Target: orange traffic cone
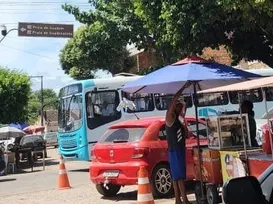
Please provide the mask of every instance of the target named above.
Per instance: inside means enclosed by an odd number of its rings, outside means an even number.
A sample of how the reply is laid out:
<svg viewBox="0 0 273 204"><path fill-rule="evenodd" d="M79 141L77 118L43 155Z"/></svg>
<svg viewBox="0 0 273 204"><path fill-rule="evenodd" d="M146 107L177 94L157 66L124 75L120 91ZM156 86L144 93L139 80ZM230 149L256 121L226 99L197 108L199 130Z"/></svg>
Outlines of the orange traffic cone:
<svg viewBox="0 0 273 204"><path fill-rule="evenodd" d="M153 196L151 191L151 187L149 183L148 173L145 167L143 165L138 172L138 191L137 200L137 204L154 204L154 201Z"/></svg>
<svg viewBox="0 0 273 204"><path fill-rule="evenodd" d="M58 187L59 190L67 189L71 188L70 185L68 177L65 166L63 159L63 158L60 154L59 168L59 172Z"/></svg>

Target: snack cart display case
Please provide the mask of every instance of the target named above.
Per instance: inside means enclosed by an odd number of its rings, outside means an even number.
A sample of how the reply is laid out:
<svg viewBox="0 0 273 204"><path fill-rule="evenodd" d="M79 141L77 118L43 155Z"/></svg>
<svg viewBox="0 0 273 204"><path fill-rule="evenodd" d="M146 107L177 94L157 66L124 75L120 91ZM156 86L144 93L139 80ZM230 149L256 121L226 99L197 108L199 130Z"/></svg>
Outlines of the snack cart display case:
<svg viewBox="0 0 273 204"><path fill-rule="evenodd" d="M243 149L244 147L244 139L245 141L246 148L251 146L251 142L250 138L248 118L247 114L242 114L242 118L239 114L234 114L232 115L213 116L206 119L207 127L208 143L208 147L211 149L221 150L232 149Z"/></svg>

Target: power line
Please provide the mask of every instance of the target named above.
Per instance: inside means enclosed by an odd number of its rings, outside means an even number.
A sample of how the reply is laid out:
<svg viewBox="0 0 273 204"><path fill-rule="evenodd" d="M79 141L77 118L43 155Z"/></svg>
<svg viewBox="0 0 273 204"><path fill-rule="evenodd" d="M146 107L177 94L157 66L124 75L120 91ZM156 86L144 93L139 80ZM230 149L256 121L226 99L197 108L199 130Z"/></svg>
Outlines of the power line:
<svg viewBox="0 0 273 204"><path fill-rule="evenodd" d="M9 4L11 5L5 4L1 4L0 2L0 6L3 8L4 6L5 8L8 7L8 9L17 8L23 8L21 9L28 7L34 8L46 6L49 7L60 7L65 4ZM91 5L85 4L68 4L68 5L80 7L91 7Z"/></svg>
<svg viewBox="0 0 273 204"><path fill-rule="evenodd" d="M82 2L70 1L54 1L56 2L52 1L33 1L29 2L25 1L4 1L0 2L0 4L18 4L16 5L21 4L66 4L64 3L71 4L85 5L89 5L91 4L86 1Z"/></svg>
<svg viewBox="0 0 273 204"><path fill-rule="evenodd" d="M78 21L45 21L48 23L58 23L56 24L61 23L78 23ZM18 22L9 22L3 23L5 22L0 22L0 24L8 25L11 24L18 24ZM37 23L40 23L36 21L34 21ZM44 21L41 21L42 24Z"/></svg>
<svg viewBox="0 0 273 204"><path fill-rule="evenodd" d="M80 23L77 21L46 21L48 23L52 23L56 24L63 23ZM6 22L0 22L0 25L3 25L1 24L6 25L16 25L20 22L10 22L4 23ZM37 23L38 23L40 22L34 21ZM39 23L44 23L44 21L42 22Z"/></svg>
<svg viewBox="0 0 273 204"><path fill-rule="evenodd" d="M22 41L29 41L27 42L31 41L34 42L35 40L39 41L41 40L45 40L45 37L44 39L40 38L30 38L32 39L28 38L24 38L16 37L8 36L7 39L17 40ZM51 45L55 45L63 47L64 45L58 41L54 42L51 42ZM61 38L54 38L57 40L61 40Z"/></svg>
<svg viewBox="0 0 273 204"><path fill-rule="evenodd" d="M45 58L53 60L59 60L57 58L53 58L46 56L31 52L17 48L16 48L9 46L6 45L1 43L0 45L4 47L8 47L7 48L19 51L32 55Z"/></svg>
<svg viewBox="0 0 273 204"><path fill-rule="evenodd" d="M30 6L24 7L16 5L12 6L9 5L7 6L4 5L4 6L0 4L0 10L10 10L8 11L16 10L14 11L19 10L25 10L38 9L36 10L41 9L41 10L44 9L62 9L62 5L35 5L35 8L34 6ZM77 5L73 5L69 4L69 5L79 7L80 9L91 8L93 7L90 5L81 6Z"/></svg>
<svg viewBox="0 0 273 204"><path fill-rule="evenodd" d="M17 8L13 9L7 8L0 8L0 11L26 11L30 10L28 11L33 11L34 8ZM42 7L40 8L35 8L35 11L45 11L46 9L50 9L52 11L65 11L60 7L58 8L54 7L50 8L46 7ZM80 9L90 9L93 7L80 7Z"/></svg>
<svg viewBox="0 0 273 204"><path fill-rule="evenodd" d="M72 15L68 13L54 12L1 12L1 14L7 14L12 15L17 14L15 15L20 14L42 14L40 15L49 14L66 15Z"/></svg>

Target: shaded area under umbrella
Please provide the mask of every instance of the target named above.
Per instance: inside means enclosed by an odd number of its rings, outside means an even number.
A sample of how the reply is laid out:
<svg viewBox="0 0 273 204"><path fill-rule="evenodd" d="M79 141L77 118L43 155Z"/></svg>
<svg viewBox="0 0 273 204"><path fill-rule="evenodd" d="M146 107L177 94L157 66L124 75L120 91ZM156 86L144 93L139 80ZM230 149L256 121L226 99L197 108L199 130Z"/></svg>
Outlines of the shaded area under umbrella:
<svg viewBox="0 0 273 204"><path fill-rule="evenodd" d="M0 128L0 138L4 138L19 137L24 136L26 133L21 130L18 129L13 127L8 126Z"/></svg>
<svg viewBox="0 0 273 204"><path fill-rule="evenodd" d="M194 100L196 121L198 121L198 114L197 91L199 91L215 87L227 85L244 81L254 78L262 77L262 76L221 64L207 61L201 58L194 56L196 57L189 57L179 61L171 65L166 66L147 75L137 80L127 83L122 89L123 91L131 93L157 93L174 94L184 86L187 82L191 82L191 86L185 89L182 94L194 94ZM199 130L198 123L196 123L197 138L199 157L199 169L201 177L201 185L203 187L202 172L202 164L200 148L200 143ZM204 191L201 186L202 197L204 199Z"/></svg>

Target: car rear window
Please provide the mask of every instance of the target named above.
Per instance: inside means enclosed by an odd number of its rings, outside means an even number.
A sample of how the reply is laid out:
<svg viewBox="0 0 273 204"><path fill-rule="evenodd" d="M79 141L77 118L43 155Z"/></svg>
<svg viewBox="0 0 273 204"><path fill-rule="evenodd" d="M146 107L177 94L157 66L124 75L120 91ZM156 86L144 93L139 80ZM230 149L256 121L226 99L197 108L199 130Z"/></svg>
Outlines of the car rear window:
<svg viewBox="0 0 273 204"><path fill-rule="evenodd" d="M43 140L43 138L42 137L37 135L32 135L34 136L29 136L23 137L21 141L21 145L28 143L35 142L35 141L40 142L44 141Z"/></svg>
<svg viewBox="0 0 273 204"><path fill-rule="evenodd" d="M51 133L46 133L44 134L44 138L52 138L57 137L57 133L55 132L49 132Z"/></svg>
<svg viewBox="0 0 273 204"><path fill-rule="evenodd" d="M101 138L98 142L101 143L116 143L131 142L135 142L139 141L142 137L146 129L147 128L122 128L118 129L109 129Z"/></svg>

